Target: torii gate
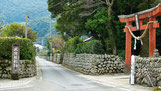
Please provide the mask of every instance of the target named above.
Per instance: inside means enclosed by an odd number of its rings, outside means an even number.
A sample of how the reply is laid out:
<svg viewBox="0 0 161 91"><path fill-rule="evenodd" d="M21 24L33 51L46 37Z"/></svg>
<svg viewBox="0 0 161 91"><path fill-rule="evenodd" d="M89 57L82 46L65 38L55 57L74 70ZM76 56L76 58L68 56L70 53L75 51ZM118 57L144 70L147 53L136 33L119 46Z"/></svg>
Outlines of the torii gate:
<svg viewBox="0 0 161 91"><path fill-rule="evenodd" d="M131 63L131 42L132 36L131 38L132 32L132 31L136 31L145 30L146 28L149 29L149 56L153 56L153 53L156 48L156 28L159 28L159 24L160 23L156 22L156 17L161 15L161 3L157 5L157 6L150 9L145 10L140 12L134 13L136 14L124 15L120 15L118 16L120 20L120 22L125 23L126 23L126 25L124 29L124 32L126 32L126 49L125 62L126 66L128 66L129 67ZM145 19L149 19L149 23L147 25L143 25L143 20ZM132 24L134 22L136 22L136 26L133 27Z"/></svg>

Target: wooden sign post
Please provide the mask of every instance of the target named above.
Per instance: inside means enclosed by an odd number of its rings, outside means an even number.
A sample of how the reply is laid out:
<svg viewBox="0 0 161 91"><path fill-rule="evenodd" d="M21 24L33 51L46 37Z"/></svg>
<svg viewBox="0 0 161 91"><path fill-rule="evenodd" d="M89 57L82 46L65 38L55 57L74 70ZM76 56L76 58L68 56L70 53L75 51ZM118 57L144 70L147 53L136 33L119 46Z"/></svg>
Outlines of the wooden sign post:
<svg viewBox="0 0 161 91"><path fill-rule="evenodd" d="M13 44L12 47L12 68L11 79L15 80L19 80L19 74L18 76L19 72L19 63L20 53L20 49L18 44Z"/></svg>

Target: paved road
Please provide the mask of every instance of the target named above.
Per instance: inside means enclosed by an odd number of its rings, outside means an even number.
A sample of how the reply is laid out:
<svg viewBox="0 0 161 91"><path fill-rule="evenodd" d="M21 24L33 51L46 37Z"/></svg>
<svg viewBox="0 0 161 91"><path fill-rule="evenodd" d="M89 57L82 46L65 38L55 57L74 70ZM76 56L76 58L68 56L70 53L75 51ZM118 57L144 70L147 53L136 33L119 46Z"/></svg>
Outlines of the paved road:
<svg viewBox="0 0 161 91"><path fill-rule="evenodd" d="M53 63L37 57L37 60L42 71L42 79L37 79L31 83L26 86L23 86L8 90L5 91L128 91L126 90L122 90L118 88L112 87L106 85L102 85L91 81L89 81L83 78L79 77L79 74L72 72L59 65Z"/></svg>

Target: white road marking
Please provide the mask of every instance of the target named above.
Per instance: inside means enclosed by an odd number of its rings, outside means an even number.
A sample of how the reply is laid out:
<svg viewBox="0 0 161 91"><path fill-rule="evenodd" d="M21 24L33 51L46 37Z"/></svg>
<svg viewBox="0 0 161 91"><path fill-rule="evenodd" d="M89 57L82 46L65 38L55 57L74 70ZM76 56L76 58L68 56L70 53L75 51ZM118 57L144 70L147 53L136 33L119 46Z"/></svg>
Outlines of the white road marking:
<svg viewBox="0 0 161 91"><path fill-rule="evenodd" d="M133 91L135 90L131 90L126 88L118 88L125 91Z"/></svg>
<svg viewBox="0 0 161 91"><path fill-rule="evenodd" d="M135 90L131 90L127 88L123 88L115 85L106 83L99 81L94 80L94 81L89 79L85 79L99 84L100 84L111 87L121 89L119 90L128 91L133 91Z"/></svg>
<svg viewBox="0 0 161 91"><path fill-rule="evenodd" d="M0 88L0 91L9 90L14 90L12 89L16 90L14 89L20 89L32 87L34 85L29 85L27 86L16 87L6 88Z"/></svg>

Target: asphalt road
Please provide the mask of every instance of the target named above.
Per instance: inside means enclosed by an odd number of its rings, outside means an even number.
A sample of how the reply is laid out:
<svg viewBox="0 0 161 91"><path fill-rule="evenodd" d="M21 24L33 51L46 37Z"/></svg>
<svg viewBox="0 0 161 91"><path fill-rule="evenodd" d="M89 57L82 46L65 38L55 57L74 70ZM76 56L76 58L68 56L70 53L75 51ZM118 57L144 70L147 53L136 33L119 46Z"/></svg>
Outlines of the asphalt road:
<svg viewBox="0 0 161 91"><path fill-rule="evenodd" d="M115 87L99 84L98 83L87 80L81 77L78 76L80 75L76 73L68 70L65 68L57 64L55 64L51 62L45 60L38 57L35 59L37 59L39 66L41 69L42 73L42 77L37 79L31 83L26 86L23 86L16 88L8 90L4 90L7 91L126 91Z"/></svg>

